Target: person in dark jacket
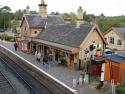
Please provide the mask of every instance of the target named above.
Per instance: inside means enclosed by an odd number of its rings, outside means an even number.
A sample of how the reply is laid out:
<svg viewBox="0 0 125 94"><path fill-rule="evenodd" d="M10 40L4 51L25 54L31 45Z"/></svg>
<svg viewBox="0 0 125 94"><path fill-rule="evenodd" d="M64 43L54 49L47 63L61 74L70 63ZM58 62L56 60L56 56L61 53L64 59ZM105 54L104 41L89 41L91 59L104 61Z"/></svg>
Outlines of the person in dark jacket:
<svg viewBox="0 0 125 94"><path fill-rule="evenodd" d="M17 47L18 47L17 43L15 41L14 46L15 51L17 51Z"/></svg>
<svg viewBox="0 0 125 94"><path fill-rule="evenodd" d="M47 69L48 65L48 60L47 56L44 56L43 59L43 65L47 66L46 67Z"/></svg>

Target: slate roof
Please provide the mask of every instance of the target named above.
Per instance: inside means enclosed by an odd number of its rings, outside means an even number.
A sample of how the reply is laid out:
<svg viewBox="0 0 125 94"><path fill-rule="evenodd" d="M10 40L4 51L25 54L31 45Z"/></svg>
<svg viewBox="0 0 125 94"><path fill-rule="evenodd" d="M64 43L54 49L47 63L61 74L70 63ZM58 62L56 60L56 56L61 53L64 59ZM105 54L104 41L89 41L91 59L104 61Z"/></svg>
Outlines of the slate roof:
<svg viewBox="0 0 125 94"><path fill-rule="evenodd" d="M118 63L123 63L124 60L125 62L125 57L117 55L109 55L111 56L107 56L107 58L112 60L113 61L117 62Z"/></svg>
<svg viewBox="0 0 125 94"><path fill-rule="evenodd" d="M125 34L125 28L115 28L117 32L124 36Z"/></svg>
<svg viewBox="0 0 125 94"><path fill-rule="evenodd" d="M56 43L72 47L76 47L78 48L86 37L91 30L93 26L94 25L82 25L78 28L75 26L77 25L65 24L60 25L62 24L58 25L47 25L46 29L44 30L46 31L42 31L37 37L37 39L43 40Z"/></svg>
<svg viewBox="0 0 125 94"><path fill-rule="evenodd" d="M121 33L125 33L125 28L117 28L115 27L116 30Z"/></svg>
<svg viewBox="0 0 125 94"><path fill-rule="evenodd" d="M123 27L111 27L109 30L103 33L105 35L112 30L115 30L116 32L120 37L121 38L124 40L125 38L125 28Z"/></svg>
<svg viewBox="0 0 125 94"><path fill-rule="evenodd" d="M43 17L39 16L41 15L36 15L30 14L32 15L29 14L25 14L27 15L24 15L29 25L29 27L34 28L38 27L36 28L42 28L43 27L47 24L64 24L63 18L62 20L59 16L52 15L48 15L47 18Z"/></svg>
<svg viewBox="0 0 125 94"><path fill-rule="evenodd" d="M117 55L125 57L125 51L116 51Z"/></svg>

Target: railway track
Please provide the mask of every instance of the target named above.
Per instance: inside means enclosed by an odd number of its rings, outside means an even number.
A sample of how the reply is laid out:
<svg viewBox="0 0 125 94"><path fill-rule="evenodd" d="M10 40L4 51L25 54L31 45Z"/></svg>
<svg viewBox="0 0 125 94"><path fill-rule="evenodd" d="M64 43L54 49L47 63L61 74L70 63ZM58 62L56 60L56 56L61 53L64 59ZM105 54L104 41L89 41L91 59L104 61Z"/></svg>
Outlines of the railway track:
<svg viewBox="0 0 125 94"><path fill-rule="evenodd" d="M13 86L12 85L3 73L0 71L0 94L16 94L16 92Z"/></svg>
<svg viewBox="0 0 125 94"><path fill-rule="evenodd" d="M25 70L21 67L8 57L4 55L4 54L0 52L0 60L5 64L15 73L17 74L15 75L17 75L28 85L32 92L29 94L57 94L55 92L48 87L46 87L46 86L42 84L43 83L39 81L30 74Z"/></svg>

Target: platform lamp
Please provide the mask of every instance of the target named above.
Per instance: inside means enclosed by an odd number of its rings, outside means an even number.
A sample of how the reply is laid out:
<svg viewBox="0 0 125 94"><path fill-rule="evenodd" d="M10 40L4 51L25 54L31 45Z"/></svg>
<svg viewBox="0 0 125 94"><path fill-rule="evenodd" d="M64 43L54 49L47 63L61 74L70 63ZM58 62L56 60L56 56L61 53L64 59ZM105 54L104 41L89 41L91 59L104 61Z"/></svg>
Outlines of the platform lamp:
<svg viewBox="0 0 125 94"><path fill-rule="evenodd" d="M89 51L87 48L84 50L85 58L85 71L84 69L85 75L84 74L85 78L84 76L84 81L87 85L89 82L89 77L87 76L89 76L87 72L88 72L87 64L88 60L87 61L88 57Z"/></svg>
<svg viewBox="0 0 125 94"><path fill-rule="evenodd" d="M84 51L85 57L85 72L88 72L87 64L88 60L89 49L88 51L87 47Z"/></svg>

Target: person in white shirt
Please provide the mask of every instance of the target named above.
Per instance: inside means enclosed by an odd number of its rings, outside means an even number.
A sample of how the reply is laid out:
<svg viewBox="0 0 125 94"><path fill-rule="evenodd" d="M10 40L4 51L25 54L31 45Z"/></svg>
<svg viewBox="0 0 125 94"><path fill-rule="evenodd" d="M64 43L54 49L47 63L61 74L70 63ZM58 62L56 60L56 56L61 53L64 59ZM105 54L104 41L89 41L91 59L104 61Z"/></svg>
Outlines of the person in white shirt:
<svg viewBox="0 0 125 94"><path fill-rule="evenodd" d="M38 60L37 57L38 52L36 50L35 54L36 60Z"/></svg>
<svg viewBox="0 0 125 94"><path fill-rule="evenodd" d="M40 63L41 54L39 51L37 55L37 59Z"/></svg>

